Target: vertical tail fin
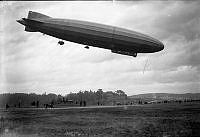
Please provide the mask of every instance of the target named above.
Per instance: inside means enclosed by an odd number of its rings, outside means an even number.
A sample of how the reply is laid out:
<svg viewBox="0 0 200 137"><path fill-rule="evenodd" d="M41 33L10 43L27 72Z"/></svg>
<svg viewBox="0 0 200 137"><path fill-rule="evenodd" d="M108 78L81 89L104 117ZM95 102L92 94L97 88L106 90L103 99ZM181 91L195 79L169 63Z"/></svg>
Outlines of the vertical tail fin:
<svg viewBox="0 0 200 137"><path fill-rule="evenodd" d="M29 11L28 18L29 19L47 19L52 17L50 17L45 15L37 12Z"/></svg>
<svg viewBox="0 0 200 137"><path fill-rule="evenodd" d="M52 18L43 14L31 11L29 11L28 15L28 19L45 19ZM25 27L25 31L30 32L36 32L36 31L27 26Z"/></svg>

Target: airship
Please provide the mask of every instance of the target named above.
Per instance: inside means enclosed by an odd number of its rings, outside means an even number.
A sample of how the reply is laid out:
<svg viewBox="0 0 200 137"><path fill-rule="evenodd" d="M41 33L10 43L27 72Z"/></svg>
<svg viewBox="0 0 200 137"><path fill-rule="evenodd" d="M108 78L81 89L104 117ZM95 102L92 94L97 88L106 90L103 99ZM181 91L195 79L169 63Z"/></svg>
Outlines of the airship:
<svg viewBox="0 0 200 137"><path fill-rule="evenodd" d="M26 17L16 21L25 26L25 31L30 32L39 32L55 37L59 39L58 44L62 45L64 44L64 40L81 44L85 45L86 50L91 46L111 50L112 53L114 53L131 56L136 57L138 53L151 53L158 52L164 49L163 43L156 39L147 35L127 29L114 26L85 21L76 20L72 19L66 19L54 18L37 12L29 11L27 19Z"/></svg>

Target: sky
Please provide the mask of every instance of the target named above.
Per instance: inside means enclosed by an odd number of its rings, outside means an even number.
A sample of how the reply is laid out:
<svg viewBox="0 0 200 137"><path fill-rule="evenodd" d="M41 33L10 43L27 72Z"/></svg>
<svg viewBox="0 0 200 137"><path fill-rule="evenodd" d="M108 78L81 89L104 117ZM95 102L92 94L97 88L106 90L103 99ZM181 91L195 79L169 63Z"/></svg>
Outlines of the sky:
<svg viewBox="0 0 200 137"><path fill-rule="evenodd" d="M71 92L77 92L87 90L92 90L103 89L103 91L115 91L119 89L130 95L146 93L200 93L200 1L185 2L183 1L153 1L113 2L109 1L83 2L78 1L70 2L56 2L1 2L0 11L0 69L0 93L14 93L16 92L41 94L45 92L65 95ZM136 58L129 56L115 54L108 50L92 47L85 49L83 45L65 41L65 44L61 46L57 44L59 39L36 32L24 32L24 26L16 22L16 20L27 16L29 10L42 13L51 17L82 20L110 25L121 27L143 33L153 37L161 41L165 45L165 49L159 52L147 54L139 54Z"/></svg>

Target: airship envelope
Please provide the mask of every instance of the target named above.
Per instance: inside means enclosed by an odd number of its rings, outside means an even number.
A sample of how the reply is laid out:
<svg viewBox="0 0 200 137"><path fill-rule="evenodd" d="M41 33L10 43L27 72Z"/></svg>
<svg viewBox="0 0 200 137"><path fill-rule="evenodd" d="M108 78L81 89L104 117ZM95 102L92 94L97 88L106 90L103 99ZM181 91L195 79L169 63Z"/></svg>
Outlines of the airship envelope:
<svg viewBox="0 0 200 137"><path fill-rule="evenodd" d="M138 53L151 53L160 51L164 49L163 43L156 39L138 32L133 31L126 29L118 27L101 24L90 22L77 20L53 18L42 14L37 12L29 11L28 18L24 18L16 21L25 26L25 31L30 32L39 32L64 40L86 45L85 49L90 47L89 46L97 47L111 50L114 53L132 56L136 57ZM59 41L58 44L63 45L64 43L63 41Z"/></svg>

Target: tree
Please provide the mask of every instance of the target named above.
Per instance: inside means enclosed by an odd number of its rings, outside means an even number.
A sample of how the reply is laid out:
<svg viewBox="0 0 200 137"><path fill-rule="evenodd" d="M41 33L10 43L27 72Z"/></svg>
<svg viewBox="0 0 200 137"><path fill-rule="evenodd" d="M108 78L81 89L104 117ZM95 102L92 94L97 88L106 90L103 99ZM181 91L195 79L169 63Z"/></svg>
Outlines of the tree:
<svg viewBox="0 0 200 137"><path fill-rule="evenodd" d="M102 101L103 97L103 90L102 89L98 89L96 93L98 102Z"/></svg>
<svg viewBox="0 0 200 137"><path fill-rule="evenodd" d="M127 96L124 91L120 90L116 90L118 91L114 91L120 96Z"/></svg>

